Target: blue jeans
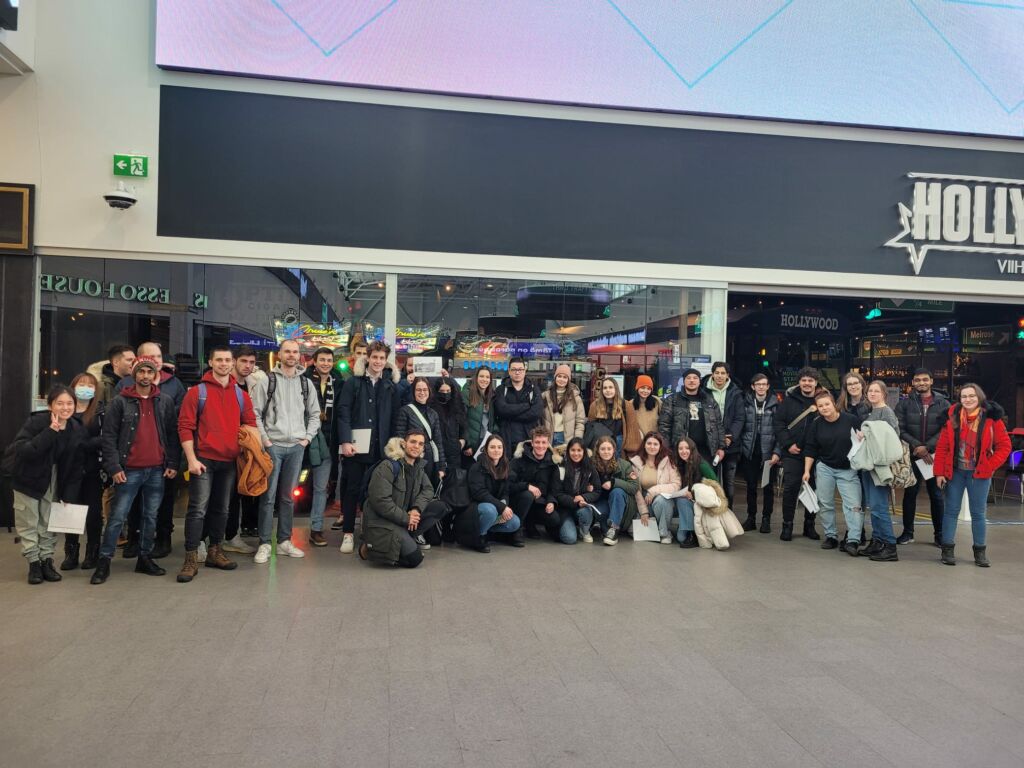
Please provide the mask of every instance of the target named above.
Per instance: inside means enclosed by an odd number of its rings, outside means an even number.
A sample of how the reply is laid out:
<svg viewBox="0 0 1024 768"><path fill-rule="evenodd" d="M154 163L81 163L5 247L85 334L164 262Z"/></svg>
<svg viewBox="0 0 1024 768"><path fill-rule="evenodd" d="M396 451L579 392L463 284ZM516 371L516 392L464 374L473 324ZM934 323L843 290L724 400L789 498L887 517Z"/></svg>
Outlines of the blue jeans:
<svg viewBox="0 0 1024 768"><path fill-rule="evenodd" d="M551 443L552 446L558 446L566 443L564 432L559 431L553 433Z"/></svg>
<svg viewBox="0 0 1024 768"><path fill-rule="evenodd" d="M593 523L593 510L588 506L559 510L562 519L558 533L558 537L561 543L569 545L577 543L578 537L577 526L582 526L586 530L590 530Z"/></svg>
<svg viewBox="0 0 1024 768"><path fill-rule="evenodd" d="M610 527L620 528L626 507L627 497L626 492L619 488L612 488L607 495L603 495L594 504L602 516L601 524L602 530L606 531Z"/></svg>
<svg viewBox="0 0 1024 768"><path fill-rule="evenodd" d="M481 536L485 536L489 533L512 533L516 531L520 528L520 520L514 513L506 523L497 523L499 514L495 505L485 502L478 504L477 509Z"/></svg>
<svg viewBox="0 0 1024 768"><path fill-rule="evenodd" d="M862 487L858 472L853 469L835 469L819 461L816 465L816 492L819 504L819 515L826 537L837 538L835 502L835 493L838 488L842 502L844 516L851 541L858 541L863 526Z"/></svg>
<svg viewBox="0 0 1024 768"><path fill-rule="evenodd" d="M890 510L890 486L877 486L872 479L870 471L864 471L861 476L866 476L867 480L866 484L868 489L867 504L870 508L870 515L873 538L878 539L887 544L895 544L896 540L892 524Z"/></svg>
<svg viewBox="0 0 1024 768"><path fill-rule="evenodd" d="M313 491L310 513L310 531L322 531L327 499L327 490L332 468L332 460L321 461L319 466L311 468Z"/></svg>
<svg viewBox="0 0 1024 768"><path fill-rule="evenodd" d="M677 532L677 541L682 543L687 533L694 532L694 507L692 499L686 498L677 498L675 501L675 509L679 516L679 522Z"/></svg>
<svg viewBox="0 0 1024 768"><path fill-rule="evenodd" d="M974 546L982 547L986 545L986 508L991 479L979 479L973 477L973 470L956 469L945 487L945 508L942 526L942 542L945 546L954 544L959 514L961 509L965 489L968 497Z"/></svg>
<svg viewBox="0 0 1024 768"><path fill-rule="evenodd" d="M659 535L663 538L669 536L669 525L675 513L675 506L674 501L658 495L653 501L649 508L651 512L655 517L657 521L659 529Z"/></svg>
<svg viewBox="0 0 1024 768"><path fill-rule="evenodd" d="M144 469L125 469L126 482L114 486L114 497L110 507L109 517L104 532L100 553L102 557L113 558L119 536L131 509L135 496L141 492L142 496L139 547L140 555L149 555L153 548L157 514L164 492L163 466Z"/></svg>
<svg viewBox="0 0 1024 768"><path fill-rule="evenodd" d="M871 478L870 471L865 471L861 470L859 474L862 492L862 511L866 514L871 507L872 497L872 490L874 483Z"/></svg>
<svg viewBox="0 0 1024 768"><path fill-rule="evenodd" d="M267 449L273 461L273 468L268 480L268 488L262 498L259 514L258 529L260 544L269 544L271 540L271 532L276 501L278 517L277 537L278 543L291 540L294 509L292 492L297 484L300 475L305 448L301 445L297 444L290 446L282 446L272 445Z"/></svg>

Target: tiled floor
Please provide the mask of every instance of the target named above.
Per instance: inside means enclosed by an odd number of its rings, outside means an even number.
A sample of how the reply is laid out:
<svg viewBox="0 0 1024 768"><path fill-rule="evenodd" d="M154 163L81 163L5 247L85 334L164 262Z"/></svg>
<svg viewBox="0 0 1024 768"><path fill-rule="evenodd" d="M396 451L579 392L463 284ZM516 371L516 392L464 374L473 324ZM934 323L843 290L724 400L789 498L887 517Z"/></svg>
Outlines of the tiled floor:
<svg viewBox="0 0 1024 768"><path fill-rule="evenodd" d="M882 565L822 550L807 538L780 543L775 535L746 534L723 553L625 541L616 548L533 542L523 551L497 546L489 557L453 547L431 549L423 566L414 573L369 566L331 547L261 567L248 560L230 574L204 568L191 585L133 574L129 561L119 559L106 586L90 587L87 572L66 573L63 583L29 587L13 536L0 534L0 766L84 766L412 766L785 766L1023 766L1024 755L1024 526L990 528L991 569L937 564L937 550L923 542L900 548L901 562ZM960 527L960 555L970 554L968 530ZM167 568L180 565L180 538Z"/></svg>

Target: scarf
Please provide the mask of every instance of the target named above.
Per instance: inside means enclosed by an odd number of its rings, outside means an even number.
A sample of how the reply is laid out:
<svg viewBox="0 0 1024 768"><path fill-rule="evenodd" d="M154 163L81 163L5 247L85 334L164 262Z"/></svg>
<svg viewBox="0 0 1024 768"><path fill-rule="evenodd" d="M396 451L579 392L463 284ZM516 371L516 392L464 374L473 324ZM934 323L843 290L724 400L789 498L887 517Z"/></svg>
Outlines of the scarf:
<svg viewBox="0 0 1024 768"><path fill-rule="evenodd" d="M973 415L968 414L967 410L962 408L960 415L960 434L964 447L964 461L967 465L972 466L976 465L978 458L980 440L978 434L979 419L981 412L981 408L978 408ZM976 437L972 440L965 439L972 434Z"/></svg>

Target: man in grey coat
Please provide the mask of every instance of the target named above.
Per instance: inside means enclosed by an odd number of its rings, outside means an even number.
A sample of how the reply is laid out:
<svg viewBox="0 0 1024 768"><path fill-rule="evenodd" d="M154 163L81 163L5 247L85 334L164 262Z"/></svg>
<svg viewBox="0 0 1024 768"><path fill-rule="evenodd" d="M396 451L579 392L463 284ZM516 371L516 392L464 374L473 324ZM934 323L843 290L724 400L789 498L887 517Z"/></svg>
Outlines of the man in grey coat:
<svg viewBox="0 0 1024 768"><path fill-rule="evenodd" d="M260 543L253 561L259 564L268 563L271 551L271 530L276 500L278 514L277 555L303 558L305 553L291 542L294 505L292 492L298 482L305 450L320 429L320 407L316 390L300 365L301 355L299 343L291 339L280 343L278 354L279 362L264 381L260 381L251 387L250 392L258 428L264 445L273 459L273 468L260 506L258 528Z"/></svg>

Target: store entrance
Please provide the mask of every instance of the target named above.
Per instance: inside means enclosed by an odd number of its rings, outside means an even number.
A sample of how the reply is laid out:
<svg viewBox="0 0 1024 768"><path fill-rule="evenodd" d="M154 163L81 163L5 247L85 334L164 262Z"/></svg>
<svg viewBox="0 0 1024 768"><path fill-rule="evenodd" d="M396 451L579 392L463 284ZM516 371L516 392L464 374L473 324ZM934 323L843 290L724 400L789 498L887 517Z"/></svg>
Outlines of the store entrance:
<svg viewBox="0 0 1024 768"><path fill-rule="evenodd" d="M913 369L923 366L933 372L936 388L951 393L968 380L979 384L991 399L1006 407L1012 428L1024 417L1024 308L1019 304L996 304L913 299L850 298L731 292L729 296L727 353L737 381L746 383L757 372L767 373L777 391L795 385L797 371L806 364L819 369L830 387L838 391L843 372L858 369L865 377L883 379L902 394L908 392Z"/></svg>

